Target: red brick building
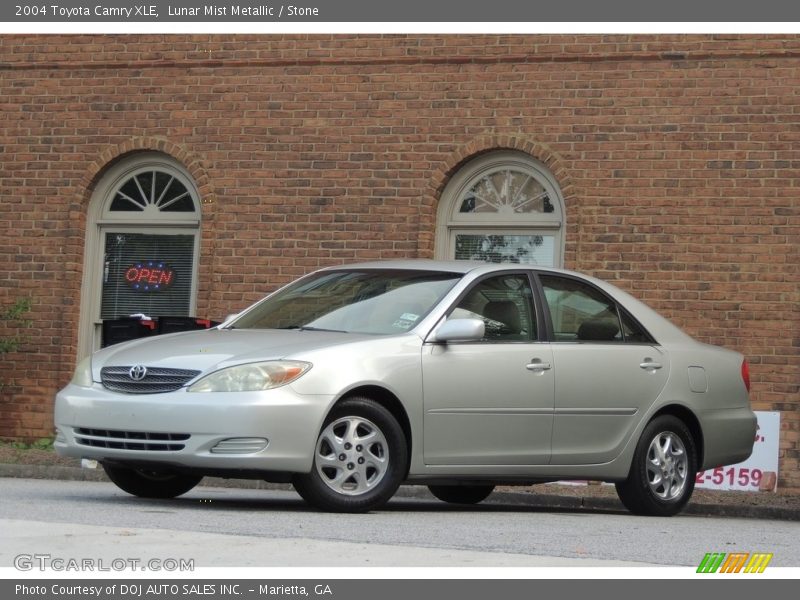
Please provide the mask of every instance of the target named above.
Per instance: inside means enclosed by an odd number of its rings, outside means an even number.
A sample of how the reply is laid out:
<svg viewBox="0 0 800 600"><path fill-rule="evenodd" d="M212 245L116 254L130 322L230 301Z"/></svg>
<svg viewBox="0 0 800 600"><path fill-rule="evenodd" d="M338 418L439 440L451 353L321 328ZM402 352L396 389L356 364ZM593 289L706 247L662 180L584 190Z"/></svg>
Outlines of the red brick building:
<svg viewBox="0 0 800 600"><path fill-rule="evenodd" d="M355 260L459 255L464 241L495 233L505 240L538 240L537 260L613 279L701 340L742 351L752 364L754 408L782 411L780 486L800 488L800 199L800 36L517 36L325 36L47 36L0 36L0 302L4 307L19 297L31 297L33 327L23 351L1 356L0 437L34 438L52 435L53 392L68 381L77 358L98 345L100 320L136 302L137 262L161 251L169 265L158 272L167 286L151 309L220 318L315 267ZM464 209L472 189L488 177L506 181L532 201L525 210L509 210L508 198L490 210Z"/></svg>

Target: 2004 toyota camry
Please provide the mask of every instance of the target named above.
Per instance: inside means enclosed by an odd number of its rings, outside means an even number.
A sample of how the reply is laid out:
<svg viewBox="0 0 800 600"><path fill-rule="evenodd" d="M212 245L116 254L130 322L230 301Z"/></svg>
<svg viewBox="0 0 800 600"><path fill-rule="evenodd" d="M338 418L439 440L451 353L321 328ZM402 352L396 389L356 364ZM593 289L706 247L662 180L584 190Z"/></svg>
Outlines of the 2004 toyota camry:
<svg viewBox="0 0 800 600"><path fill-rule="evenodd" d="M751 454L757 421L749 405L748 363L738 353L698 343L645 305L612 285L567 271L511 265L421 261L371 263L319 270L281 289L216 329L143 339L106 348L80 363L70 384L57 395L55 415L58 453L100 460L111 480L127 493L164 499L188 492L205 474L291 483L306 501L325 510L356 512L378 508L388 501L401 483L424 484L442 501L477 504L499 484L527 484L566 479L614 481L622 502L635 514L670 515L680 512L694 491L695 472L744 460Z"/></svg>

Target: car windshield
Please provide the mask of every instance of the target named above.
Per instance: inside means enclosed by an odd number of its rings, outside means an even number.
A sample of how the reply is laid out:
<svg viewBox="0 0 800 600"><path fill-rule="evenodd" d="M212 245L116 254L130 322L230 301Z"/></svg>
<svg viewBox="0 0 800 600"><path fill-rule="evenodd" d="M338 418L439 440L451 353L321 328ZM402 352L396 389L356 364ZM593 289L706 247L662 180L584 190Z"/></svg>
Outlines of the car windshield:
<svg viewBox="0 0 800 600"><path fill-rule="evenodd" d="M302 279L266 299L231 324L236 329L291 329L336 331L387 335L406 332L416 326L436 305L460 278L460 274L453 273L391 269L393 270L342 270L322 272Z"/></svg>

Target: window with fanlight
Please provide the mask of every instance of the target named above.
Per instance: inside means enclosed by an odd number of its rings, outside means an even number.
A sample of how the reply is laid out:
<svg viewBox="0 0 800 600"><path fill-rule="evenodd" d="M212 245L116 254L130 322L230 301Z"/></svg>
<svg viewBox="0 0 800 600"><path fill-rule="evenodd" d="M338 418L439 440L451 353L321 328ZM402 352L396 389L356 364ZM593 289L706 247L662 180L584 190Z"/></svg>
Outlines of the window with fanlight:
<svg viewBox="0 0 800 600"><path fill-rule="evenodd" d="M88 223L84 284L84 298L90 301L82 303L81 352L86 354L99 347L102 321L135 315L145 315L149 317L195 315L197 260L199 248L200 206L196 186L182 165L170 157L157 153L147 153L134 156L110 168L98 184L90 204Z"/></svg>
<svg viewBox="0 0 800 600"><path fill-rule="evenodd" d="M557 182L544 164L523 153L503 151L483 155L465 164L453 177L446 187L439 205L436 246L437 259L473 260L498 263L505 262L546 266L562 266L563 257L563 200Z"/></svg>

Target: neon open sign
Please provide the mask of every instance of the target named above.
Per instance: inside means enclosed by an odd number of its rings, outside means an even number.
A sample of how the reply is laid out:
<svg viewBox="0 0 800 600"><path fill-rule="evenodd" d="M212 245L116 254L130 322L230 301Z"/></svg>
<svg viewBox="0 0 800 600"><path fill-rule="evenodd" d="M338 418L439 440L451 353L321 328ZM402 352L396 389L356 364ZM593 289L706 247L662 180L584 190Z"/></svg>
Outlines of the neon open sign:
<svg viewBox="0 0 800 600"><path fill-rule="evenodd" d="M142 261L134 264L127 268L124 273L125 280L132 290L147 292L162 291L171 287L175 281L176 275L174 270L169 266L162 262L154 261Z"/></svg>

